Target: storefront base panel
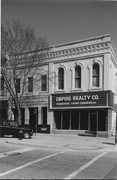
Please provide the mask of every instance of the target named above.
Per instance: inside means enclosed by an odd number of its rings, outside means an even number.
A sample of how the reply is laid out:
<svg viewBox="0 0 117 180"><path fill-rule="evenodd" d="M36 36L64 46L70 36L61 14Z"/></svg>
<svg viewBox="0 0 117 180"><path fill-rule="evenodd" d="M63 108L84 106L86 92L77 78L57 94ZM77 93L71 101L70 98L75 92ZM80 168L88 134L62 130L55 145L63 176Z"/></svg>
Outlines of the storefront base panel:
<svg viewBox="0 0 117 180"><path fill-rule="evenodd" d="M108 132L102 131L98 131L97 133L96 131L96 136L99 137L107 137L108 138L109 137Z"/></svg>
<svg viewBox="0 0 117 180"><path fill-rule="evenodd" d="M85 130L52 130L51 133L54 134L74 134L78 135L80 133L85 133Z"/></svg>
<svg viewBox="0 0 117 180"><path fill-rule="evenodd" d="M88 136L92 134L88 133L87 134L87 130L53 130L49 133L54 134L64 134L73 135L71 134L77 135ZM97 131L96 134L95 138L96 137L103 137L108 138L109 137L108 132L102 131ZM94 136L93 133L92 136Z"/></svg>

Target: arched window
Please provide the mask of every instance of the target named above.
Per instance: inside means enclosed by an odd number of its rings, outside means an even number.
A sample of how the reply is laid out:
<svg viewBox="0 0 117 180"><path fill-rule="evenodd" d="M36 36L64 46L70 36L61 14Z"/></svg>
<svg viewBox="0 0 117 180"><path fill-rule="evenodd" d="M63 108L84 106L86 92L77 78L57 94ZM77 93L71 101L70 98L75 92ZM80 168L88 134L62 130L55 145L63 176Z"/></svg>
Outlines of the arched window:
<svg viewBox="0 0 117 180"><path fill-rule="evenodd" d="M62 68L60 68L58 72L58 89L64 89L64 69Z"/></svg>
<svg viewBox="0 0 117 180"><path fill-rule="evenodd" d="M92 83L93 87L99 87L99 64L95 63L93 66L92 79Z"/></svg>
<svg viewBox="0 0 117 180"><path fill-rule="evenodd" d="M81 67L80 66L76 66L75 69L75 88L81 88Z"/></svg>

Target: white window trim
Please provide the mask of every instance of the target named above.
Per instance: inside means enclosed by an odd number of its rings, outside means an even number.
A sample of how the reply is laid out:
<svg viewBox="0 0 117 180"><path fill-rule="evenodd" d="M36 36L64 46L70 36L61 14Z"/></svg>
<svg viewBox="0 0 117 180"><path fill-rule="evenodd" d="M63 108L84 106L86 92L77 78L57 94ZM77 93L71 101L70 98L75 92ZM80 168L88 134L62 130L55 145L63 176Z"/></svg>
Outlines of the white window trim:
<svg viewBox="0 0 117 180"><path fill-rule="evenodd" d="M92 90L101 90L102 88L102 62L100 60L94 59L93 60L91 65L87 67L89 70L89 88L87 89ZM99 87L95 86L93 86L92 81L92 72L93 66L96 62L99 66Z"/></svg>
<svg viewBox="0 0 117 180"><path fill-rule="evenodd" d="M76 62L75 62L74 66L70 69L71 71L71 91L82 91L83 89L84 84L83 86L83 84L84 80L83 82L84 76L84 65L82 63ZM76 66L80 66L81 68L81 88L75 88L75 68Z"/></svg>
<svg viewBox="0 0 117 180"><path fill-rule="evenodd" d="M56 67L55 76L55 91L61 92L65 92L66 90L66 71L67 69L65 65L61 64L60 64ZM64 89L58 89L58 72L60 68L63 68L64 72Z"/></svg>

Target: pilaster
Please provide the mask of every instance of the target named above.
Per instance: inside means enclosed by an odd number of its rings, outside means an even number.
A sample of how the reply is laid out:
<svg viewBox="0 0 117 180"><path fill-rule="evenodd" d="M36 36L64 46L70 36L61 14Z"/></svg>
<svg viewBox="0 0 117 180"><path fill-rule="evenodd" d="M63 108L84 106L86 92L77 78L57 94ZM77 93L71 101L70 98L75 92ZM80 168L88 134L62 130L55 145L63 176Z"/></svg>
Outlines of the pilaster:
<svg viewBox="0 0 117 180"><path fill-rule="evenodd" d="M110 59L109 53L106 54L104 54L104 72L103 70L104 74L104 82L103 80L104 84L104 90L108 90L109 89L110 75L110 70L109 66L110 62L109 64L110 60L109 57Z"/></svg>
<svg viewBox="0 0 117 180"><path fill-rule="evenodd" d="M41 108L42 107L38 106L38 125L42 124L41 117Z"/></svg>
<svg viewBox="0 0 117 180"><path fill-rule="evenodd" d="M55 78L54 65L51 61L49 64L48 71L48 88L49 94L53 93L54 91L55 82Z"/></svg>
<svg viewBox="0 0 117 180"><path fill-rule="evenodd" d="M25 124L29 125L29 110L27 106L25 109Z"/></svg>
<svg viewBox="0 0 117 180"><path fill-rule="evenodd" d="M107 125L108 137L110 137L112 132L112 110L110 109L108 109L108 118Z"/></svg>

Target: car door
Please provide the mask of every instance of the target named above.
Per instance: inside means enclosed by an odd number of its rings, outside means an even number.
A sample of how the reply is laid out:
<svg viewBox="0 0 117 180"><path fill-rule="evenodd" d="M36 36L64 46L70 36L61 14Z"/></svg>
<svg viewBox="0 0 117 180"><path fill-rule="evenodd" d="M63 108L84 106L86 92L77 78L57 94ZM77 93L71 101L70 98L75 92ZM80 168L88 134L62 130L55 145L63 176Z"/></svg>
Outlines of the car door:
<svg viewBox="0 0 117 180"><path fill-rule="evenodd" d="M11 128L8 126L3 126L3 134L6 135L11 135Z"/></svg>

